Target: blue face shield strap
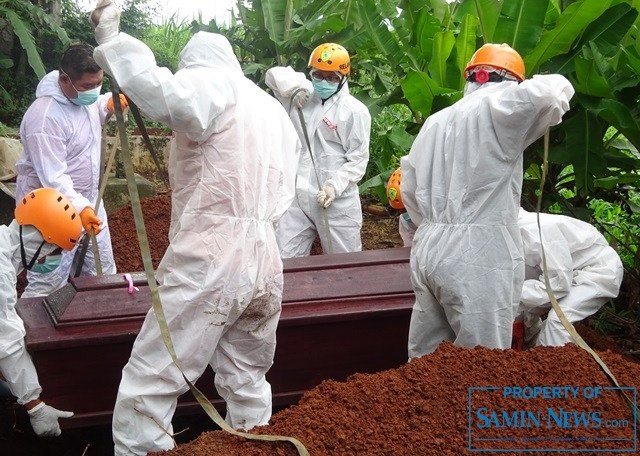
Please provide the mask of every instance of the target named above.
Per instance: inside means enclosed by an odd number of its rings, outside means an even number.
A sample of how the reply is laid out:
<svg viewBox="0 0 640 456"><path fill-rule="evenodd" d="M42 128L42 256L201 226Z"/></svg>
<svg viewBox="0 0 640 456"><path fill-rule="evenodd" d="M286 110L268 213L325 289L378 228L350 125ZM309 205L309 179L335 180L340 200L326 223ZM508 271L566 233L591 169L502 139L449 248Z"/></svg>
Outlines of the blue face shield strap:
<svg viewBox="0 0 640 456"><path fill-rule="evenodd" d="M23 266L26 270L31 270L31 269L39 257L40 251L46 242L44 239L36 251L30 262L27 265L26 257L26 253L23 240L22 233L22 226L21 224L19 230L20 236L20 240L21 258Z"/></svg>

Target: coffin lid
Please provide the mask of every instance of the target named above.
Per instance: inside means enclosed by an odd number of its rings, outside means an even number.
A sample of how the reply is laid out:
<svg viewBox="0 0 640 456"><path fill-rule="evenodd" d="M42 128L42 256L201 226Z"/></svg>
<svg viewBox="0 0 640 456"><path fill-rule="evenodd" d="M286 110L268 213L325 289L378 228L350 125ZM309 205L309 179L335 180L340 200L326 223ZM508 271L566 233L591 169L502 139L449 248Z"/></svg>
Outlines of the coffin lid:
<svg viewBox="0 0 640 456"><path fill-rule="evenodd" d="M402 302L404 308L413 295L410 278L409 261L409 248L390 249L328 255L319 255L283 260L284 266L283 314L280 325L297 319L339 316L343 319L362 312L362 300L367 300L367 311L393 311L395 302ZM48 325L59 332L67 329L77 337L81 326L91 326L93 333L100 324L121 325L125 332L137 332L145 315L151 306L151 298L145 274L141 272L130 273L137 291L127 293L128 283L122 274L93 277L72 278L66 286L44 298L20 299L19 311L25 323L31 330ZM38 344L36 331L30 331L29 342ZM44 322L43 312L48 316L49 322Z"/></svg>

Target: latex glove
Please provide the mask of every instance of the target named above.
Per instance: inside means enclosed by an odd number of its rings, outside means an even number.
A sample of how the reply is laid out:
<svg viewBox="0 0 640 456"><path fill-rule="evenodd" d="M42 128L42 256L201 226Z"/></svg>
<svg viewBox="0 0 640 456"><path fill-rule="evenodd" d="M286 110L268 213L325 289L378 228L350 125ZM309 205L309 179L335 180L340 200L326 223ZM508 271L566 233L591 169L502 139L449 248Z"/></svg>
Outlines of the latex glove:
<svg viewBox="0 0 640 456"><path fill-rule="evenodd" d="M306 105L309 100L311 96L311 92L306 89L299 89L294 95L292 99L292 104L297 108L302 108Z"/></svg>
<svg viewBox="0 0 640 456"><path fill-rule="evenodd" d="M86 232L90 233L91 229L93 229L96 235L101 231L100 226L102 222L96 215L94 210L90 207L85 207L80 213L81 222Z"/></svg>
<svg viewBox="0 0 640 456"><path fill-rule="evenodd" d="M320 190L317 195L317 200L318 204L324 208L328 208L335 199L336 195L335 190L333 186L329 184L324 184Z"/></svg>
<svg viewBox="0 0 640 456"><path fill-rule="evenodd" d="M107 102L107 110L111 113L115 113L115 106L113 94L110 99ZM122 94L119 95L120 103L121 107L123 111L127 108L128 108L128 105L127 98Z"/></svg>
<svg viewBox="0 0 640 456"><path fill-rule="evenodd" d="M27 411L29 415L32 427L37 436L48 437L59 436L61 432L60 426L58 420L60 418L67 418L71 417L75 414L72 412L58 410L45 404L44 402L40 402L38 405Z"/></svg>
<svg viewBox="0 0 640 456"><path fill-rule="evenodd" d="M120 12L111 0L100 0L91 14L90 19L95 28L94 32L96 41L99 45L107 42L119 35Z"/></svg>

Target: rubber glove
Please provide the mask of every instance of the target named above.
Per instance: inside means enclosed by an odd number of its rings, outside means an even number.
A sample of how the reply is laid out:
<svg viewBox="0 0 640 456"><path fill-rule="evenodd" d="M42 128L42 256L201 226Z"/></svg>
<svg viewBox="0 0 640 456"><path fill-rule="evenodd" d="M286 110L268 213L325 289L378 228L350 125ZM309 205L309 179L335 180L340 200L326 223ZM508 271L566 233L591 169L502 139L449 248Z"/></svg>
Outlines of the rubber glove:
<svg viewBox="0 0 640 456"><path fill-rule="evenodd" d="M328 184L324 184L320 190L317 195L317 200L318 204L324 208L328 208L335 199L336 195L335 189L332 185Z"/></svg>
<svg viewBox="0 0 640 456"><path fill-rule="evenodd" d="M306 89L302 88L297 91L292 98L292 102L295 108L302 108L306 105L309 100L311 96L311 92Z"/></svg>
<svg viewBox="0 0 640 456"><path fill-rule="evenodd" d="M32 427L36 435L43 437L50 437L59 436L61 432L60 426L58 420L60 418L67 418L71 417L75 414L72 412L58 410L45 404L44 402L40 402L38 405L27 411L29 415Z"/></svg>
<svg viewBox="0 0 640 456"><path fill-rule="evenodd" d="M113 95L112 95L110 99L107 102L107 110L111 113L115 113L115 105ZM119 95L120 103L121 107L123 111L127 108L128 108L128 105L127 98L122 94Z"/></svg>
<svg viewBox="0 0 640 456"><path fill-rule="evenodd" d="M95 28L94 32L96 41L99 45L103 44L113 39L119 34L120 12L116 7L111 0L100 0L91 14L90 19Z"/></svg>
<svg viewBox="0 0 640 456"><path fill-rule="evenodd" d="M92 228L96 235L101 231L100 226L102 222L96 215L94 210L90 207L85 207L80 213L81 222L86 232L90 233Z"/></svg>

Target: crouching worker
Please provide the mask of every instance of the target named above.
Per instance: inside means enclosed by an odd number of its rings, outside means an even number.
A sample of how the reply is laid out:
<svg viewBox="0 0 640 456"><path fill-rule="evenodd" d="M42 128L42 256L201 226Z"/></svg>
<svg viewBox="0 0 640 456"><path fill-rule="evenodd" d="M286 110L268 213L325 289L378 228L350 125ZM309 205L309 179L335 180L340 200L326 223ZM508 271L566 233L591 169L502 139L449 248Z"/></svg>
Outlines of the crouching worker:
<svg viewBox="0 0 640 456"><path fill-rule="evenodd" d="M16 283L18 274L24 269L39 272L45 272L56 268L59 263L61 250L71 250L77 245L82 229L80 218L71 202L58 191L50 188L40 188L26 194L15 209L15 220L8 226L0 224L0 371L13 395L17 397L17 402L27 409L32 427L36 435L46 437L59 436L61 431L58 419L74 416L72 412L61 411L45 404L39 397L42 390L35 367L27 351L24 338L26 333L23 322L15 310L17 299Z"/></svg>
<svg viewBox="0 0 640 456"><path fill-rule="evenodd" d="M548 277L553 292L564 314L571 323L579 322L597 312L609 299L617 297L621 285L623 274L622 262L614 249L610 247L603 235L593 226L580 220L557 214L540 213L540 228L544 247ZM519 310L524 313L525 331L525 342L529 345L560 346L573 341L570 335L551 306L544 281L541 244L536 214L520 209L518 221L523 241L526 272ZM542 322L541 316L548 312L547 318Z"/></svg>

